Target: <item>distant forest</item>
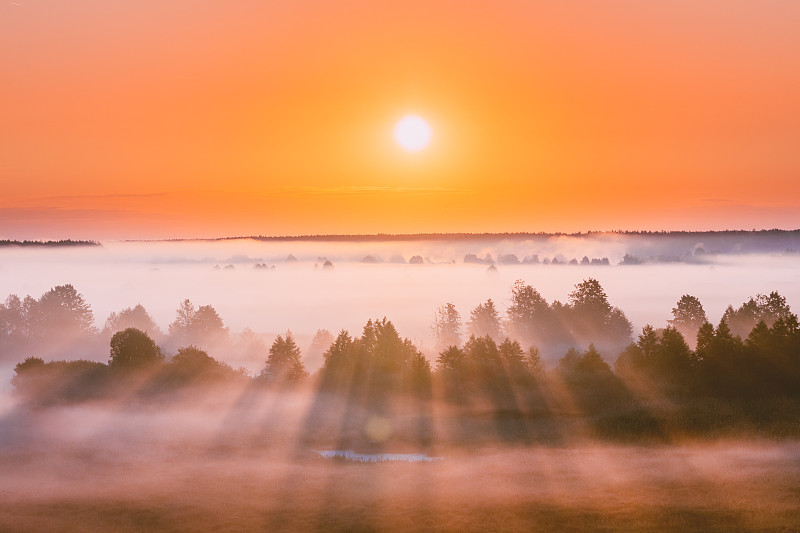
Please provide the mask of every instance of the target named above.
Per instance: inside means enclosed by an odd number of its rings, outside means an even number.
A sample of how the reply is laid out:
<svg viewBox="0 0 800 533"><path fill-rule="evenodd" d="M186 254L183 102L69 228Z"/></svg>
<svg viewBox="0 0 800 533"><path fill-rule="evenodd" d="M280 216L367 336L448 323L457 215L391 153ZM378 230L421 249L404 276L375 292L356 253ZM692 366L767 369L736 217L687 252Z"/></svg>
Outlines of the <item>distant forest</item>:
<svg viewBox="0 0 800 533"><path fill-rule="evenodd" d="M17 396L28 405L48 405L104 399L165 398L184 390L242 387L263 391L315 390L322 396L317 411L324 412L330 400L389 417L400 400L425 413L427 403L436 400L469 413L491 413L498 430L512 440L529 438L535 421L564 420L577 415L587 418L599 436L657 438L662 434L724 432L753 427L774 435L800 436L800 323L783 296L776 292L756 295L737 307L729 306L718 326L708 322L700 300L690 295L683 295L672 310L672 318L664 328L646 325L636 337L623 311L610 305L602 286L591 277L576 285L567 302L547 302L535 288L518 280L511 289L511 303L503 317L490 299L473 309L465 322L453 304L439 306L432 326L438 348L427 356L385 318L367 321L360 336L319 330L311 347L323 353L324 365L311 376L305 368L301 350L289 331L267 347L250 332L234 340L213 307L182 301L167 334L161 331L141 304L110 315L101 331L94 328L91 307L71 285L55 287L37 299L10 295L0 307L0 354L31 354L16 365L12 382ZM107 363L86 360L46 361L35 353L51 344L79 346L106 342L109 355ZM250 350L260 355L264 365L256 376L216 359L236 350ZM541 353L561 353L547 366Z"/></svg>
<svg viewBox="0 0 800 533"><path fill-rule="evenodd" d="M36 241L26 240L22 241L12 240L0 240L0 246L7 247L7 246L24 247L61 247L84 246L101 246L100 242L94 241L74 240L66 239L68 240L48 241Z"/></svg>
<svg viewBox="0 0 800 533"><path fill-rule="evenodd" d="M567 233L534 233L520 232L498 233L441 233L324 235L270 236L243 236L206 239L173 239L169 241L214 241L244 239L268 241L347 242L433 241L499 241L503 240L520 241L542 241L557 237L591 238L605 236L622 236L674 242L684 241L689 245L701 241L706 244L708 252L726 252L767 251L771 250L784 251L800 251L800 229L792 230L770 229L772 230L731 230L698 232L688 231L606 231Z"/></svg>

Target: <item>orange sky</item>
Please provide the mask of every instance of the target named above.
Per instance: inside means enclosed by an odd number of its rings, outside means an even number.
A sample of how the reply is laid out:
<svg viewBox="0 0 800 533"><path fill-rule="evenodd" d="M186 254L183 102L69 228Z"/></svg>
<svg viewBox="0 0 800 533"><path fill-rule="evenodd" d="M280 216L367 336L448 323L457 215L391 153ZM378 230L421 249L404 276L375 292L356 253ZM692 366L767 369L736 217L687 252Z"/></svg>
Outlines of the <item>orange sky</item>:
<svg viewBox="0 0 800 533"><path fill-rule="evenodd" d="M132 238L280 234L409 232L580 231L610 229L703 229L800 228L800 3L792 0L489 2L407 2L139 0L135 2L0 0L0 238ZM420 153L404 153L392 139L393 124L410 111L428 119L434 131L433 143Z"/></svg>

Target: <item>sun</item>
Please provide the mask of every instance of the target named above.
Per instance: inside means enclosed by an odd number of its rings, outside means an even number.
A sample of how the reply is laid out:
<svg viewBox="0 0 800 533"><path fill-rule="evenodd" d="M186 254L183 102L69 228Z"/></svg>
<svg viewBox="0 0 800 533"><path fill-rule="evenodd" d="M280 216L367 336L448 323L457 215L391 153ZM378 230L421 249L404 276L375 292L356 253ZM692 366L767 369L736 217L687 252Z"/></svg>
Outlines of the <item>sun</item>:
<svg viewBox="0 0 800 533"><path fill-rule="evenodd" d="M400 120L396 125L394 129L394 137L398 144L404 149L411 152L417 152L427 147L432 139L432 131L430 126L425 119L416 115L407 115Z"/></svg>

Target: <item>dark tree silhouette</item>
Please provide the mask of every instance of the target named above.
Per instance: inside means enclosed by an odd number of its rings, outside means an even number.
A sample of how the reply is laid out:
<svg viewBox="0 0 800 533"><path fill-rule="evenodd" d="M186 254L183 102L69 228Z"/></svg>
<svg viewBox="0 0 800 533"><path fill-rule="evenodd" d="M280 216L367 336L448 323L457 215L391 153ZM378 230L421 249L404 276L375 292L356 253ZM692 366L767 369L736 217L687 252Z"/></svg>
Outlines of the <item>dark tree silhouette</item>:
<svg viewBox="0 0 800 533"><path fill-rule="evenodd" d="M559 361L556 371L557 376L562 380L583 412L588 413L597 412L616 404L623 399L625 389L619 380L594 346L590 344L589 348L582 353L571 347Z"/></svg>
<svg viewBox="0 0 800 533"><path fill-rule="evenodd" d="M762 320L751 331L745 342L747 353L749 372L757 383L757 392L762 395L796 395L800 389L800 324L796 315L791 314L787 317L780 317L770 327Z"/></svg>
<svg viewBox="0 0 800 533"><path fill-rule="evenodd" d="M604 290L598 281L592 277L576 285L574 290L569 295L569 304L577 313L589 316L593 316L606 317L613 307L608 302L607 296Z"/></svg>
<svg viewBox="0 0 800 533"><path fill-rule="evenodd" d="M356 349L355 341L346 330L342 330L323 355L324 361L320 374L322 379L321 384L323 388L336 390L343 392L348 389L351 384L363 379L366 366L362 351Z"/></svg>
<svg viewBox="0 0 800 533"><path fill-rule="evenodd" d="M451 345L440 353L437 359L437 369L438 371L456 375L464 372L464 367L466 358L464 352L459 347Z"/></svg>
<svg viewBox="0 0 800 533"><path fill-rule="evenodd" d="M87 360L53 361L45 363L42 359L30 357L15 366L15 375L11 381L16 396L28 403L41 406L68 402L83 401L100 396L106 383L108 367L101 363Z"/></svg>
<svg viewBox="0 0 800 533"><path fill-rule="evenodd" d="M500 358L507 370L509 374L517 374L523 372L527 369L525 362L525 353L518 341L505 338L498 346L498 351Z"/></svg>
<svg viewBox="0 0 800 533"><path fill-rule="evenodd" d="M632 326L620 309L611 306L604 290L598 281L592 277L576 285L574 290L570 293L568 303L568 313L570 325L579 340L583 343L599 342L606 346L620 348L629 343L632 330Z"/></svg>
<svg viewBox="0 0 800 533"><path fill-rule="evenodd" d="M173 367L189 374L195 374L204 372L215 366L216 361L204 351L195 346L190 346L179 348L176 355L171 358L170 363Z"/></svg>
<svg viewBox="0 0 800 533"><path fill-rule="evenodd" d="M128 328L113 334L110 343L110 350L109 367L123 369L142 368L162 362L164 358L159 347L155 343L146 333L135 328Z"/></svg>
<svg viewBox="0 0 800 533"><path fill-rule="evenodd" d="M751 297L737 309L729 305L723 315L723 319L728 325L733 334L745 338L759 321L764 321L770 327L778 318L791 316L791 310L784 297L774 290L769 295L759 294L755 297Z"/></svg>
<svg viewBox="0 0 800 533"><path fill-rule="evenodd" d="M354 339L344 330L340 333L324 355L325 361L320 373L323 388L340 391L358 398L362 392L369 402L376 402L374 406L382 405L393 394L399 392L408 392L424 398L430 394L430 364L410 340L401 338L391 322L384 318L380 320L369 320L364 327L361 337Z"/></svg>
<svg viewBox="0 0 800 533"><path fill-rule="evenodd" d="M701 379L706 390L727 395L736 394L741 388L742 381L749 377L741 375L742 364L744 359L744 344L740 338L732 334L727 323L723 318L715 330L709 323L703 324L698 333L696 353Z"/></svg>
<svg viewBox="0 0 800 533"><path fill-rule="evenodd" d="M700 327L708 321L705 311L699 299L686 293L678 301L676 305L672 310L673 318L667 322L676 329L687 339L694 343Z"/></svg>
<svg viewBox="0 0 800 533"><path fill-rule="evenodd" d="M247 373L243 369L235 370L228 365L218 361L199 348L191 345L179 349L176 355L172 357L165 369L164 380L173 387L177 386L193 384L218 382L235 379L248 379Z"/></svg>
<svg viewBox="0 0 800 533"><path fill-rule="evenodd" d="M262 376L270 382L298 382L304 379L308 374L306 371L301 359L301 352L294 339L291 332L287 332L285 337L278 336L273 343L269 350L269 355Z"/></svg>
<svg viewBox="0 0 800 533"><path fill-rule="evenodd" d="M646 378L650 385L663 393L676 394L686 394L693 384L693 377L697 364L694 354L679 331L671 326L657 332L651 325L646 325L639 336L637 342L631 344L618 356L615 367L617 374L628 378L633 377Z"/></svg>

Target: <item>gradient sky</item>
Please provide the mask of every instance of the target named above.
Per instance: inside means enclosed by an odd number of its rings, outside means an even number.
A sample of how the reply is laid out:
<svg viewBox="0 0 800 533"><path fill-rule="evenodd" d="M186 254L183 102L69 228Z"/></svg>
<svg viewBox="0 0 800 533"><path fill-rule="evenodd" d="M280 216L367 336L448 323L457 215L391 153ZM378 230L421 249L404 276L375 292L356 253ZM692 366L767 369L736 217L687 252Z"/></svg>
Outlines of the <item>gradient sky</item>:
<svg viewBox="0 0 800 533"><path fill-rule="evenodd" d="M133 238L330 233L556 231L620 229L735 229L800 227L800 3L794 0L489 2L416 2L136 0L0 1L0 238ZM433 144L419 153L404 153L391 138L394 124L408 112L426 117L433 129Z"/></svg>

